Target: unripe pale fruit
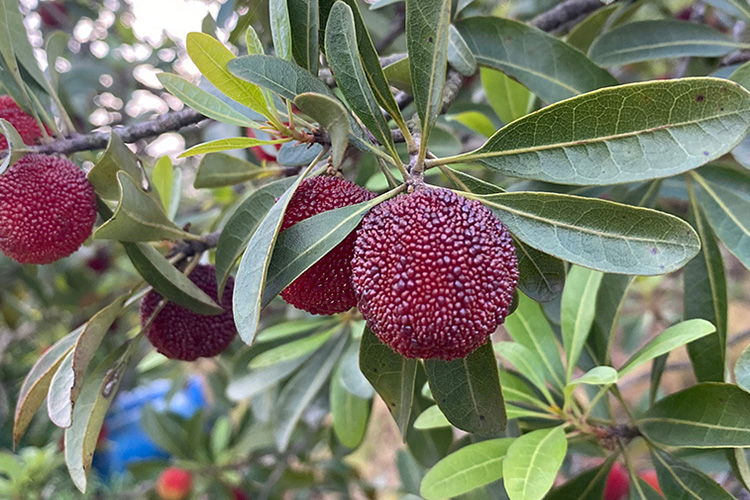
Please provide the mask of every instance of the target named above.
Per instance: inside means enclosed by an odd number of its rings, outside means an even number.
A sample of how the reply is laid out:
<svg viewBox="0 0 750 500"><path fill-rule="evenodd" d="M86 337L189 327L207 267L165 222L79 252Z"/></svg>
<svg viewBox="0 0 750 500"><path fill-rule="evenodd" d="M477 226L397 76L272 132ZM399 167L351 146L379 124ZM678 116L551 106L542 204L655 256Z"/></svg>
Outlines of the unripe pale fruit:
<svg viewBox="0 0 750 500"><path fill-rule="evenodd" d="M161 473L156 483L155 490L160 499L165 500L183 500L187 498L192 487L192 475L189 471L176 467L169 467Z"/></svg>
<svg viewBox="0 0 750 500"><path fill-rule="evenodd" d="M32 154L24 156L0 176L0 250L12 259L24 264L47 264L72 254L91 234L96 218L96 202L94 189L81 169L67 159L45 155Z"/></svg>
<svg viewBox="0 0 750 500"><path fill-rule="evenodd" d="M377 206L366 216L357 234L352 269L352 280L359 307L371 330L386 344L402 356L450 360L465 356L486 342L508 313L518 278L517 259L510 235L495 216L477 201L469 200L445 189L422 188L409 195L401 195Z"/></svg>
<svg viewBox="0 0 750 500"><path fill-rule="evenodd" d="M659 484L657 474L654 469L647 469L639 473L639 477L645 481L659 493L663 495L662 491Z"/></svg>
<svg viewBox="0 0 750 500"><path fill-rule="evenodd" d="M605 484L604 500L623 500L627 498L630 490L630 481L629 476L626 470L619 462L615 462L610 471Z"/></svg>
<svg viewBox="0 0 750 500"><path fill-rule="evenodd" d="M357 304L351 284L351 262L356 234L352 233L281 292L281 297L291 305L314 314L329 315L349 310ZM282 225L282 231L301 221L319 213L371 200L375 194L341 177L319 176L305 179L300 185L290 200Z"/></svg>
<svg viewBox="0 0 750 500"><path fill-rule="evenodd" d="M158 313L145 333L152 345L162 354L171 359L187 361L192 361L200 357L211 357L219 354L227 348L237 333L233 318L232 305L233 280L230 276L225 287L221 302L224 312L218 315L202 315L170 302ZM218 297L214 265L199 265L189 274L189 279L214 300ZM163 297L153 290L142 299L140 311L141 323L144 326Z"/></svg>
<svg viewBox="0 0 750 500"><path fill-rule="evenodd" d="M12 124L23 140L26 145L34 145L43 134L36 120L21 109L15 101L9 96L5 95L0 96L0 118L4 119ZM0 135L0 150L7 149L8 143L4 135Z"/></svg>

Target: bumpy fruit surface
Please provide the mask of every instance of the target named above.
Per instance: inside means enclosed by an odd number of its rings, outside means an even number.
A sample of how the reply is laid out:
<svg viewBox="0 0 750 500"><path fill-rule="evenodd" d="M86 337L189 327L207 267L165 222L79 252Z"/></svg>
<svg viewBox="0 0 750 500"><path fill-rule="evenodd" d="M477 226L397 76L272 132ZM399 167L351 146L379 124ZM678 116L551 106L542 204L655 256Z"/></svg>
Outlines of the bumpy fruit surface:
<svg viewBox="0 0 750 500"><path fill-rule="evenodd" d="M183 500L187 498L192 487L192 475L189 471L176 467L169 467L162 472L159 477L156 484L155 490L158 496L163 500Z"/></svg>
<svg viewBox="0 0 750 500"><path fill-rule="evenodd" d="M314 314L330 315L348 310L357 305L351 283L351 262L356 236L354 232L347 236L344 240L281 292L281 297L291 305ZM319 213L363 202L374 198L375 194L340 177L319 176L305 179L300 185L290 200L282 225L282 231L301 221Z"/></svg>
<svg viewBox="0 0 750 500"><path fill-rule="evenodd" d="M468 200L448 190L423 188L409 195L401 195L377 206L366 216L357 234L352 269L353 284L359 307L372 331L396 352L407 357L453 359L465 356L484 343L507 315L518 279L517 259L510 235L495 216L477 201Z"/></svg>
<svg viewBox="0 0 750 500"><path fill-rule="evenodd" d="M604 500L623 500L627 498L630 490L630 480L627 472L623 466L616 461L611 468L605 484Z"/></svg>
<svg viewBox="0 0 750 500"><path fill-rule="evenodd" d="M232 305L233 279L229 277L221 301L224 312L218 315L202 315L170 302L158 313L145 333L152 345L162 354L171 359L187 361L192 361L200 357L211 357L217 355L226 349L237 333L233 318ZM199 265L189 274L189 279L214 300L218 300L217 285L214 266L206 265ZM141 325L145 324L163 297L153 290L142 299L140 311Z"/></svg>
<svg viewBox="0 0 750 500"><path fill-rule="evenodd" d="M41 130L33 117L24 112L10 96L5 95L0 97L0 118L4 119L11 123L17 131L23 140L25 144L30 145L35 144L42 135ZM0 135L0 150L7 149L8 143L4 135Z"/></svg>
<svg viewBox="0 0 750 500"><path fill-rule="evenodd" d="M46 264L67 256L76 251L92 232L96 217L96 205L94 189L81 169L68 160L51 156L34 154L24 156L0 176L0 250L9 257L21 263L36 264Z"/></svg>

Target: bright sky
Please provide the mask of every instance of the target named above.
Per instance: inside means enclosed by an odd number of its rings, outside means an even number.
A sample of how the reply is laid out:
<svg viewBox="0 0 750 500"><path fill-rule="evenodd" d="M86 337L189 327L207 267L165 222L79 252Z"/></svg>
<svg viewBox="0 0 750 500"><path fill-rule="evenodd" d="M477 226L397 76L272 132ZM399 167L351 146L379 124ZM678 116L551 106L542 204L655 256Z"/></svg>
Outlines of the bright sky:
<svg viewBox="0 0 750 500"><path fill-rule="evenodd" d="M200 1L186 0L127 0L131 4L135 20L133 26L136 36L158 44L162 38L164 30L175 39L183 42L187 34L192 31L201 31L201 24L203 19L209 11L208 5Z"/></svg>

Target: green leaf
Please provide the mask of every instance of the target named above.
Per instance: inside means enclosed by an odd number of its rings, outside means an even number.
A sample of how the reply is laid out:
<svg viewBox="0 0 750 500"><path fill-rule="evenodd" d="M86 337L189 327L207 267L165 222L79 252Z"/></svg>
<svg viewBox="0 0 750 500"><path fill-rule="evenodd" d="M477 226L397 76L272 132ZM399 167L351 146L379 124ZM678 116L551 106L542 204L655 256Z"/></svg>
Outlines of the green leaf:
<svg viewBox="0 0 750 500"><path fill-rule="evenodd" d="M265 116L269 117L270 113L265 100L259 88L235 77L228 69L228 63L236 58L221 42L206 34L193 32L188 34L186 40L186 49L191 59L201 72L216 88L229 97L236 101Z"/></svg>
<svg viewBox="0 0 750 500"><path fill-rule="evenodd" d="M592 185L617 184L666 177L687 171L719 157L735 147L748 132L750 124L750 93L733 82L710 78L689 78L678 80L644 82L603 89L557 103L530 114L501 129L477 150L442 162L475 160L505 175L540 180L559 184Z"/></svg>
<svg viewBox="0 0 750 500"><path fill-rule="evenodd" d="M514 192L483 196L463 194L468 197L477 199L487 206L516 237L531 247L575 264L604 272L627 274L652 275L663 274L680 268L698 253L701 244L694 230L683 220L656 210L633 207L603 200L550 193Z"/></svg>
<svg viewBox="0 0 750 500"><path fill-rule="evenodd" d="M458 21L455 26L464 38L479 64L502 71L507 75L514 78L543 100L551 103L600 88L617 84L616 79L603 69L597 66L582 53L554 37L535 28L519 22L497 17L474 17Z"/></svg>
<svg viewBox="0 0 750 500"><path fill-rule="evenodd" d="M139 184L143 179L142 171L139 166L137 157L125 144L119 135L112 133L109 138L107 148L96 164L87 175L88 179L94 187L98 196L107 200L121 200L121 191L118 182L117 174L121 171L125 172Z"/></svg>
<svg viewBox="0 0 750 500"><path fill-rule="evenodd" d="M191 83L180 76L168 73L161 73L157 75L158 80L168 91L187 105L209 118L225 123L242 127L259 127L259 124L210 93Z"/></svg>
<svg viewBox="0 0 750 500"><path fill-rule="evenodd" d="M750 413L746 412L750 404L750 394L734 385L712 382L703 382L661 399L654 405L637 421L640 431L653 442L668 446L698 448L750 447Z"/></svg>
<svg viewBox="0 0 750 500"><path fill-rule="evenodd" d="M411 79L416 109L420 119L422 136L419 159L424 159L426 151L426 144L431 130L441 110L447 63L451 6L451 0L409 0L406 5L406 14L405 27Z"/></svg>
<svg viewBox="0 0 750 500"><path fill-rule="evenodd" d="M557 339L539 304L523 294L519 294L519 302L515 312L506 318L504 325L511 338L515 341L538 354L545 368L544 372L547 379L556 387L561 390L565 384L565 369L561 360Z"/></svg>
<svg viewBox="0 0 750 500"><path fill-rule="evenodd" d="M607 366L599 366L593 368L585 373L579 378L571 380L564 388L564 395L566 403L570 401L573 392L577 386L581 384L602 386L606 386L614 384L618 381L618 373L614 368Z"/></svg>
<svg viewBox="0 0 750 500"><path fill-rule="evenodd" d="M212 153L204 156L199 164L194 184L195 189L229 186L259 178L275 176L286 172L286 168L264 168L247 161L228 154L220 153Z"/></svg>
<svg viewBox="0 0 750 500"><path fill-rule="evenodd" d="M734 500L733 496L707 475L686 462L675 457L667 452L657 449L651 449L651 455L657 474L659 485L663 492L665 498L677 500L709 499L714 500Z"/></svg>
<svg viewBox="0 0 750 500"><path fill-rule="evenodd" d="M81 492L85 493L87 485L87 477L90 470L94 452L106 413L116 393L127 365L135 350L139 336L116 348L110 355L109 354L86 380L82 389L81 394L73 410L72 425L65 430L64 439L64 447L65 461L71 478L76 486Z"/></svg>
<svg viewBox="0 0 750 500"><path fill-rule="evenodd" d="M582 52L586 53L593 42L614 12L621 7L615 4L596 10L570 30L566 38L566 43L574 47Z"/></svg>
<svg viewBox="0 0 750 500"><path fill-rule="evenodd" d="M307 71L288 61L265 55L250 55L231 60L226 65L227 70L241 80L253 83L269 90L288 100L292 100L301 93L311 92L334 97L326 85Z"/></svg>
<svg viewBox="0 0 750 500"><path fill-rule="evenodd" d="M305 319L293 321L282 321L282 322L259 331L256 340L257 344L267 343L298 336L303 333L307 333L320 328L330 326L337 321L335 318L327 317L319 317L312 319Z"/></svg>
<svg viewBox="0 0 750 500"><path fill-rule="evenodd" d="M455 69L465 76L471 76L477 71L477 62L462 36L454 26L450 24L449 29L449 43L447 53L447 59L449 64Z"/></svg>
<svg viewBox="0 0 750 500"><path fill-rule="evenodd" d="M713 6L737 18L746 22L750 22L750 5L743 0L705 0L705 3Z"/></svg>
<svg viewBox="0 0 750 500"><path fill-rule="evenodd" d="M748 392L750 392L750 345L743 350L734 367L734 373L736 382L739 387Z"/></svg>
<svg viewBox="0 0 750 500"><path fill-rule="evenodd" d="M424 365L433 397L443 413L454 426L465 431L482 435L497 435L505 430L507 421L502 393L498 376L497 363L490 340L465 357L450 361L431 359L424 359Z"/></svg>
<svg viewBox="0 0 750 500"><path fill-rule="evenodd" d="M157 198L153 195L142 190L133 178L124 171L119 171L116 176L121 192L120 201L112 217L106 221L94 231L94 239L113 239L123 242L158 241L165 239L179 240L186 239L198 239L199 236L185 232L169 219Z"/></svg>
<svg viewBox="0 0 750 500"><path fill-rule="evenodd" d="M474 443L459 449L444 458L428 471L421 483L420 495L427 500L437 500L460 495L493 482L503 477L503 463L509 448L515 439L510 438L501 438Z"/></svg>
<svg viewBox="0 0 750 500"><path fill-rule="evenodd" d="M242 257L235 282L233 297L233 309L235 322L240 336L245 343L251 346L255 339L262 306L262 297L271 258L288 203L299 185L310 172L317 161L313 161L308 168L299 175L295 181L276 201L259 224L249 241Z"/></svg>
<svg viewBox="0 0 750 500"><path fill-rule="evenodd" d="M269 0L269 10L270 24L275 52L277 57L284 60L290 61L292 57L292 37L290 21L290 15L287 0ZM299 65L304 67L304 64L298 61ZM307 36L307 29L304 35Z"/></svg>
<svg viewBox="0 0 750 500"><path fill-rule="evenodd" d="M513 240L518 261L519 277L519 288L527 295L538 302L547 302L556 298L562 293L565 277L565 266L562 261L527 245L517 240Z"/></svg>
<svg viewBox="0 0 750 500"><path fill-rule="evenodd" d="M24 155L27 149L20 135L12 124L6 120L0 118L0 129L2 129L2 134L6 139L8 151L0 165L0 175L9 167Z"/></svg>
<svg viewBox="0 0 750 500"><path fill-rule="evenodd" d="M411 81L408 56L401 59L383 68L383 72L389 84L411 95L414 94Z"/></svg>
<svg viewBox="0 0 750 500"><path fill-rule="evenodd" d="M382 343L370 329L366 328L362 337L360 347L360 367L362 372L386 404L400 431L402 436L406 436L411 414L417 367L417 360L404 358Z"/></svg>
<svg viewBox="0 0 750 500"><path fill-rule="evenodd" d="M587 470L564 483L561 487L556 488L543 498L546 500L602 500L607 482L607 479L616 455L612 453L604 463L597 467Z"/></svg>
<svg viewBox="0 0 750 500"><path fill-rule="evenodd" d="M618 323L620 312L625 302L626 293L633 282L635 278L630 276L611 274L606 274L602 279L597 296L595 308L596 312L592 329L587 344L591 349L590 353L596 363L609 364L611 344L613 340Z"/></svg>
<svg viewBox="0 0 750 500"><path fill-rule="evenodd" d="M307 363L285 386L279 395L277 406L275 437L278 450L282 452L286 450L292 437L292 433L304 411L322 387L330 375L348 340L348 335L341 335L331 340L311 357Z"/></svg>
<svg viewBox="0 0 750 500"><path fill-rule="evenodd" d="M451 115L444 115L447 122L458 122L471 130L486 137L488 137L494 134L496 128L488 117L484 114L478 111L466 111Z"/></svg>
<svg viewBox="0 0 750 500"><path fill-rule="evenodd" d="M630 487L631 491L630 496L630 500L662 500L664 497L652 487L652 486L639 476L631 476L630 481Z"/></svg>
<svg viewBox="0 0 750 500"><path fill-rule="evenodd" d="M371 400L358 397L346 390L342 384L340 376L336 373L333 377L330 386L330 396L333 427L334 432L341 443L348 448L356 448L364 438L368 423L372 404Z"/></svg>
<svg viewBox="0 0 750 500"><path fill-rule="evenodd" d="M162 156L157 161L153 169L152 176L152 183L158 194L163 208L167 209L171 206L172 192L174 181L174 172L172 163L169 156Z"/></svg>
<svg viewBox="0 0 750 500"><path fill-rule="evenodd" d="M180 419L175 415L165 411L157 412L152 405L147 405L143 408L139 421L140 427L146 432L148 436L157 446L175 457L184 457L193 455L198 450L192 450L189 443L190 437L187 432L185 420Z"/></svg>
<svg viewBox="0 0 750 500"><path fill-rule="evenodd" d="M599 272L576 266L570 268L562 296L561 317L562 340L566 356L567 365L566 380L571 381L573 372L577 364L590 331L595 315L595 307L597 295L603 274Z"/></svg>
<svg viewBox="0 0 750 500"><path fill-rule="evenodd" d="M514 366L518 372L532 383L536 388L540 390L551 405L554 401L545 383L543 376L545 369L544 363L539 355L534 351L519 343L513 342L505 342L501 341L494 344L494 348L496 352Z"/></svg>
<svg viewBox="0 0 750 500"><path fill-rule="evenodd" d="M349 116L346 110L339 101L322 94L310 93L301 93L293 101L301 111L315 119L328 133L331 142L332 156L332 163L334 167L339 167L343 160L348 144L350 130L349 123Z"/></svg>
<svg viewBox="0 0 750 500"><path fill-rule="evenodd" d="M322 346L335 333L341 330L338 325L330 329L314 334L292 341L287 342L283 344L265 351L254 358L249 365L251 369L259 369L300 357L313 352Z"/></svg>
<svg viewBox="0 0 750 500"><path fill-rule="evenodd" d="M329 14L325 40L326 56L333 72L340 90L351 108L364 124L372 133L390 152L393 157L397 158L390 130L366 77L357 49L357 41L352 11L344 2L338 1L334 5Z"/></svg>
<svg viewBox="0 0 750 500"><path fill-rule="evenodd" d="M364 325L361 328L353 326L355 330L359 329L360 333L359 337L355 337L357 342L352 344L343 355L337 373L343 388L354 395L362 399L372 399L375 392L367 379L362 373L359 367L359 343Z"/></svg>
<svg viewBox="0 0 750 500"><path fill-rule="evenodd" d="M726 246L729 251L748 268L750 268L750 221L746 214L750 213L750 200L739 195L733 191L708 180L699 174L694 172L692 177L700 187L701 195L700 200L709 223L717 236Z"/></svg>
<svg viewBox="0 0 750 500"><path fill-rule="evenodd" d="M671 20L649 20L628 23L611 30L594 41L589 50L589 54L593 61L600 65L611 66L663 58L686 57L716 57L725 55L732 51L746 46L704 24Z"/></svg>
<svg viewBox="0 0 750 500"><path fill-rule="evenodd" d="M700 319L691 319L677 324L670 327L653 339L631 357L619 370L619 375L621 378L640 365L661 355L669 352L681 346L715 332L716 330L715 326L706 320Z"/></svg>
<svg viewBox="0 0 750 500"><path fill-rule="evenodd" d="M538 409L547 409L547 405L543 402L539 400L537 394L519 377L505 370L500 370L499 374L504 397L507 404L512 402L527 405L531 404L540 408Z"/></svg>
<svg viewBox="0 0 750 500"><path fill-rule="evenodd" d="M421 412L414 422L414 428L422 430L443 427L449 427L452 425L437 405L434 405Z"/></svg>
<svg viewBox="0 0 750 500"><path fill-rule="evenodd" d="M23 382L19 391L14 417L13 437L14 447L20 441L33 417L46 398L50 384L61 363L68 355L83 329L80 327L59 340L40 356L32 367Z"/></svg>
<svg viewBox="0 0 750 500"><path fill-rule="evenodd" d="M237 402L253 398L262 394L270 388L288 377L304 364L312 355L314 351L311 351L305 355L264 368L250 371L232 379L227 386L226 394L229 399Z"/></svg>
<svg viewBox="0 0 750 500"><path fill-rule="evenodd" d="M510 123L526 115L529 111L531 99L533 96L528 89L502 72L489 68L480 68L480 78L488 100L495 113L499 116L504 123ZM495 133L494 129L490 136Z"/></svg>
<svg viewBox="0 0 750 500"><path fill-rule="evenodd" d="M289 22L291 30L291 46L294 59L300 66L314 74L318 73L319 49L319 16L317 0L286 0L289 16Z"/></svg>
<svg viewBox="0 0 750 500"><path fill-rule="evenodd" d="M202 154L220 152L237 149L243 149L258 146L279 144L288 142L291 140L286 138L271 140L261 140L256 138L244 137L228 138L215 140L193 146L179 155L178 158L185 158Z"/></svg>
<svg viewBox="0 0 750 500"><path fill-rule="evenodd" d="M690 185L688 189L690 194L690 221L696 229L702 242L701 252L686 265L683 280L684 294L683 292L684 319L703 318L716 326L716 334L704 337L687 345L688 352L698 381L715 381L720 382L725 381L727 337L727 318L728 310L727 287L723 261L716 238L710 229L704 213L698 203Z"/></svg>
<svg viewBox="0 0 750 500"><path fill-rule="evenodd" d="M510 500L540 500L550 490L567 451L567 443L563 426L559 426L549 429L542 429L530 432L514 440L508 449L506 457L503 463L503 472L504 484Z"/></svg>

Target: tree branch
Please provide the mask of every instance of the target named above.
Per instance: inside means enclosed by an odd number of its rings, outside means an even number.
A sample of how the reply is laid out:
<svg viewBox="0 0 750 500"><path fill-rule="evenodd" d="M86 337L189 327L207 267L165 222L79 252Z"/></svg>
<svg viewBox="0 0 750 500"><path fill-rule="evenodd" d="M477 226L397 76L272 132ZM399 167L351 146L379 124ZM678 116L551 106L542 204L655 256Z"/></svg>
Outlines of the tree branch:
<svg viewBox="0 0 750 500"><path fill-rule="evenodd" d="M601 0L566 0L551 9L539 15L532 20L531 24L540 29L547 32L554 31L564 26L571 21L579 18L597 10L605 5Z"/></svg>

